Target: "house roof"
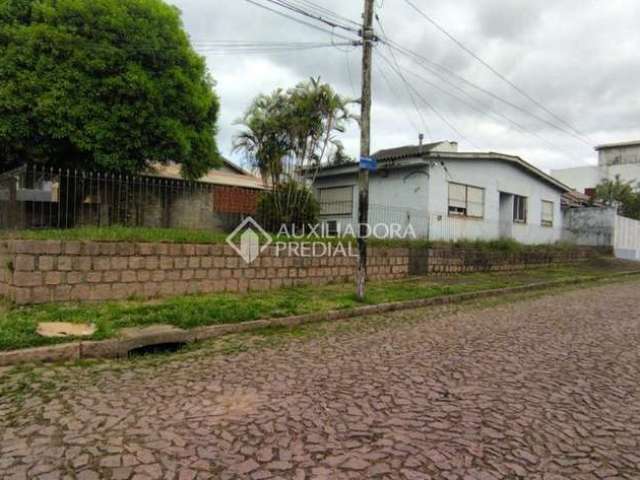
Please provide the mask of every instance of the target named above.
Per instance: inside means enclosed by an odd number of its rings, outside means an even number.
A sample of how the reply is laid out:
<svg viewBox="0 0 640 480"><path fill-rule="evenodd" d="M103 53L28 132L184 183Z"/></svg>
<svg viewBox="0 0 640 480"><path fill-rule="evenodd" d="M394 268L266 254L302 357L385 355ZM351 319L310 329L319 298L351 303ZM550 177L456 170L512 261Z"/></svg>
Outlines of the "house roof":
<svg viewBox="0 0 640 480"><path fill-rule="evenodd" d="M267 188L264 182L258 177L246 171L240 167L223 158L223 167L212 169L202 177L197 180L200 182L228 186L242 187L263 190ZM157 164L153 165L153 170L149 175L156 177L182 180L180 165L172 162L165 165Z"/></svg>
<svg viewBox="0 0 640 480"><path fill-rule="evenodd" d="M433 151L442 142L420 146L411 146L377 151L373 156L379 163L379 168L398 168L416 165L426 165L432 160L480 161L496 161L508 163L524 170L528 173L564 192L570 192L571 188L519 157L515 156L492 152L481 153L471 152L457 152ZM359 167L355 162L350 164L324 167L320 170L318 177L323 177L357 172Z"/></svg>
<svg viewBox="0 0 640 480"><path fill-rule="evenodd" d="M640 139L635 141L622 142L616 143L606 144L600 145L595 147L595 150L598 151L608 149L626 147L640 146Z"/></svg>
<svg viewBox="0 0 640 480"><path fill-rule="evenodd" d="M394 148L381 150L373 154L372 157L378 161L405 158L418 157L423 154L431 151L446 142L435 142L430 144L405 146Z"/></svg>

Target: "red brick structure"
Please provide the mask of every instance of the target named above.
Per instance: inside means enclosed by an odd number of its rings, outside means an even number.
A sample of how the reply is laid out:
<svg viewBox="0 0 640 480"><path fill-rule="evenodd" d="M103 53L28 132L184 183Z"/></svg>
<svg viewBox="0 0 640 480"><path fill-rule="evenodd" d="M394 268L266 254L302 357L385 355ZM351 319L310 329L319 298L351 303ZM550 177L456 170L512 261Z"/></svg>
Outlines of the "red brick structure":
<svg viewBox="0 0 640 480"><path fill-rule="evenodd" d="M217 186L213 191L213 204L214 212L219 213L228 213L253 215L257 212L258 199L261 191L253 189L239 187L221 186Z"/></svg>
<svg viewBox="0 0 640 480"><path fill-rule="evenodd" d="M189 294L262 290L301 285L310 285L353 281L357 261L353 256L293 257L277 256L275 247L268 248L254 263L247 265L229 246L155 243L115 243L101 242L0 240L0 294L19 305L52 302L117 300L135 297L145 299ZM499 255L457 250L438 250L395 248L374 248L369 252L368 271L371 279L402 279L413 275L495 270L511 270L584 260L593 255L595 250L584 248L543 255Z"/></svg>

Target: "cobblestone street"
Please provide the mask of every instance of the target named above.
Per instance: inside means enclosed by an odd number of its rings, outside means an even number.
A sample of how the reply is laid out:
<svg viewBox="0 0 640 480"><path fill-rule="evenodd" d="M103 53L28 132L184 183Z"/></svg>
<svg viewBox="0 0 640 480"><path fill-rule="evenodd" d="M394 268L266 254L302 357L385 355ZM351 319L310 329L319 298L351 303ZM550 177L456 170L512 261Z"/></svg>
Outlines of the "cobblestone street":
<svg viewBox="0 0 640 480"><path fill-rule="evenodd" d="M634 281L533 298L511 303L411 311L329 327L323 334L296 334L260 347L213 353L204 348L160 359L38 370L39 374L5 372L0 380L12 393L0 397L0 479L235 479L338 479L359 478L477 480L640 479L640 282ZM11 382L26 383L22 393Z"/></svg>

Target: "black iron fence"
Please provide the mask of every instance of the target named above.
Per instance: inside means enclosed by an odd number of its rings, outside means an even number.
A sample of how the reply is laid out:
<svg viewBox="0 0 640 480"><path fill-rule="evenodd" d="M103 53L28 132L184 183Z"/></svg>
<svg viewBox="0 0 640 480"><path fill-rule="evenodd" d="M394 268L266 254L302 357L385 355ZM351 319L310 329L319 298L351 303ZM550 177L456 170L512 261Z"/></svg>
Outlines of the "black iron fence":
<svg viewBox="0 0 640 480"><path fill-rule="evenodd" d="M255 213L259 190L172 178L165 178L148 175L131 176L116 174L51 168L38 165L28 165L0 175L0 228L17 230L24 229L64 229L88 226L108 227L113 225L139 227L213 229L228 229L246 216Z"/></svg>

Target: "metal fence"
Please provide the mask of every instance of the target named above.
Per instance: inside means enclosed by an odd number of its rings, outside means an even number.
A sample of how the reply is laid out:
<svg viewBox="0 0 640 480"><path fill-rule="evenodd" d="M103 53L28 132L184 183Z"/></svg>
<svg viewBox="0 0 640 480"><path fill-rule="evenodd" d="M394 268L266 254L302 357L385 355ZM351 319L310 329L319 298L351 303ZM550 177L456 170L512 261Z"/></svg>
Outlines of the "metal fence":
<svg viewBox="0 0 640 480"><path fill-rule="evenodd" d="M58 169L36 165L28 165L0 175L0 229L44 229L49 228L64 229L88 226L106 227L115 225L138 227L213 229L228 229L255 211L259 194L259 190L147 175L133 176L77 170Z"/></svg>

